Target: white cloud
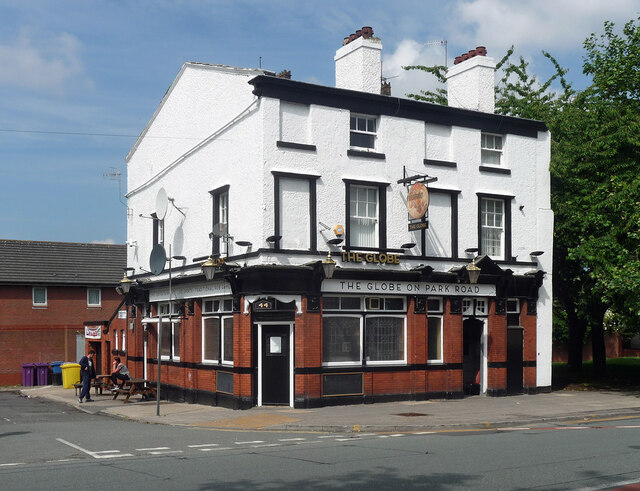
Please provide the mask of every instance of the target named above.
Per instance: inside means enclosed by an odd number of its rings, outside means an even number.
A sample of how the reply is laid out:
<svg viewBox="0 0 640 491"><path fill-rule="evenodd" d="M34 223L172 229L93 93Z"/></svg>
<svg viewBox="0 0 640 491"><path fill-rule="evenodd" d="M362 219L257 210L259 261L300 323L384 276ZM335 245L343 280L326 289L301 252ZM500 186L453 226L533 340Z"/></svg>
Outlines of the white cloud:
<svg viewBox="0 0 640 491"><path fill-rule="evenodd" d="M383 75L391 84L393 97L405 97L409 93L417 93L421 90L433 90L438 86L437 79L432 75L419 70L404 71L403 66L416 65L434 66L433 65L444 65L444 46L421 43L408 39L400 41L395 51L388 55L383 55Z"/></svg>
<svg viewBox="0 0 640 491"><path fill-rule="evenodd" d="M449 27L451 38L456 40L457 44L465 43L471 49L478 45L487 46L491 54L504 53L509 46L514 44L519 52L531 54L532 50L539 52L542 48L552 53L580 50L584 39L593 32L601 32L604 20L610 20L622 24L637 15L639 5L637 0L610 0L604 2L577 0L538 0L534 2L514 2L510 0L470 0L456 3L457 13Z"/></svg>
<svg viewBox="0 0 640 491"><path fill-rule="evenodd" d="M3 69L0 73L0 86L26 88L39 92L60 95L65 93L70 88L91 83L85 73L80 54L82 49L81 44L76 37L66 33L62 33L54 35L31 29L23 28L15 40L0 45L0 65Z"/></svg>

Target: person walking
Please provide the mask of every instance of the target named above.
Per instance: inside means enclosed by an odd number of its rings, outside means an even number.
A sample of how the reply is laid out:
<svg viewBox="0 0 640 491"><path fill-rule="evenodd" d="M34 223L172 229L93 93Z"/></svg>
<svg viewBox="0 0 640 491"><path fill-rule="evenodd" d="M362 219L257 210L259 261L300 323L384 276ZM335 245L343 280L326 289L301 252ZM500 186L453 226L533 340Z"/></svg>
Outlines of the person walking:
<svg viewBox="0 0 640 491"><path fill-rule="evenodd" d="M93 360L95 352L92 348L85 357L84 355L80 361L80 369L82 388L78 401L79 403L83 403L83 398L86 398L86 402L93 402L90 396L91 379L92 380L96 378L96 372Z"/></svg>
<svg viewBox="0 0 640 491"><path fill-rule="evenodd" d="M121 361L120 357L114 357L113 363L114 367L113 371L111 375L111 379L114 385L114 389L120 388L123 384L118 385L118 381L123 382L130 379L130 374L128 368Z"/></svg>

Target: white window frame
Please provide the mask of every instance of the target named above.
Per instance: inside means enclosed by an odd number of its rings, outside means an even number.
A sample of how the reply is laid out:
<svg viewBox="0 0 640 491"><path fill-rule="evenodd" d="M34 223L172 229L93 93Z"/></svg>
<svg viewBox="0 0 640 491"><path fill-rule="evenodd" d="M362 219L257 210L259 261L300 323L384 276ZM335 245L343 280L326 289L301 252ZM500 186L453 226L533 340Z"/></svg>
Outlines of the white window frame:
<svg viewBox="0 0 640 491"><path fill-rule="evenodd" d="M361 314L336 313L334 314L329 314L323 315L323 320L330 317L335 318L335 317L342 318L348 317L349 318L359 318L359 361L332 361L327 362L323 361L323 366L362 366L363 362L363 349L364 351L363 342L364 316ZM324 338L324 324L323 326L323 340ZM324 352L323 357L324 359Z"/></svg>
<svg viewBox="0 0 640 491"><path fill-rule="evenodd" d="M162 327L163 331L169 328L171 329L170 336L170 355L161 354L161 359L163 360L180 361L180 355L176 354L175 337L175 331L176 325L180 330L181 323L178 319L178 321L172 320L170 323L168 317L166 321L163 319ZM182 336L180 336L180 346L182 346ZM161 352L162 350L162 339L161 341Z"/></svg>
<svg viewBox="0 0 640 491"><path fill-rule="evenodd" d="M354 113L350 113L350 129L349 136L350 134L349 148L367 151L374 151L377 147L377 133L379 126L378 117L370 115ZM351 135L353 134L371 136L373 137L373 146L359 146L351 144ZM358 129L359 123L364 121L365 129ZM369 126L372 121L375 126L375 130L371 131ZM355 119L356 129L352 129L352 124Z"/></svg>
<svg viewBox="0 0 640 491"><path fill-rule="evenodd" d="M501 260L505 258L506 224L506 204L504 199L488 197L483 197L480 197L480 204L481 235L480 240L482 253L487 255L492 259ZM492 246L489 252L488 242L489 238L487 235L489 231L498 232L500 244L499 247L499 254L490 254L494 251ZM489 202L496 203L500 203L501 211L501 226L495 226L497 214L495 204L492 210L488 210L487 205ZM489 222L493 222L491 225Z"/></svg>
<svg viewBox="0 0 640 491"><path fill-rule="evenodd" d="M444 346L443 339L443 314L437 315L428 315L428 323L432 319L439 319L439 332L440 330L439 339L439 349L440 357L431 359L429 356L429 350L427 345L427 364L443 364L443 358L444 360L443 351ZM427 342L429 342L429 332L427 332ZM427 330L429 329L429 325L427 325Z"/></svg>
<svg viewBox="0 0 640 491"><path fill-rule="evenodd" d="M481 133L481 161L482 165L494 166L499 167L504 166L503 160L504 142L504 135L488 133ZM489 156L493 157L485 162L485 157ZM487 161L490 160L497 160L497 164L495 161Z"/></svg>
<svg viewBox="0 0 640 491"><path fill-rule="evenodd" d="M114 330L114 348L115 350L119 350L119 339L118 330Z"/></svg>
<svg viewBox="0 0 640 491"><path fill-rule="evenodd" d="M462 315L470 317L488 317L488 299L483 297L467 297L462 299Z"/></svg>
<svg viewBox="0 0 640 491"><path fill-rule="evenodd" d="M33 287L32 288L32 306L35 307L47 307L48 305L48 294L47 287L39 286L35 286ZM44 302L36 302L36 290L42 290L44 293Z"/></svg>
<svg viewBox="0 0 640 491"><path fill-rule="evenodd" d="M384 311L381 311L381 315L370 315L364 316L364 328L366 332L366 318L375 318L379 317L384 318L399 318L403 320L403 358L395 360L366 360L366 364L373 366L396 365L406 365L407 361L407 315L390 315L384 314Z"/></svg>
<svg viewBox="0 0 640 491"><path fill-rule="evenodd" d="M219 358L215 359L206 358L205 354L206 352L206 346L205 325L205 321L209 319L218 319L220 322L220 316L216 315L203 315L202 320L201 353L202 364L219 364ZM221 323L217 326L220 330ZM218 338L220 341L220 332ZM219 352L218 352L220 357L220 350Z"/></svg>
<svg viewBox="0 0 640 491"><path fill-rule="evenodd" d="M354 184L350 184L349 197L349 225L350 229L349 233L350 247L371 247L376 248L380 246L380 196L381 190L379 187ZM352 220L362 220L373 221L374 225L373 234L373 244L368 245L364 245L360 243L356 243L356 238L352 224ZM358 203L364 203L368 211L373 202L368 200L369 190L375 191L376 198L375 207L375 217L364 216L358 215ZM357 200L358 190L366 190L366 201Z"/></svg>
<svg viewBox="0 0 640 491"><path fill-rule="evenodd" d="M122 351L126 351L126 331L124 328L122 331L121 329L122 343Z"/></svg>
<svg viewBox="0 0 640 491"><path fill-rule="evenodd" d="M87 290L87 306L90 307L101 307L101 288L88 287ZM91 291L97 291L98 293L98 302L96 303L91 303L90 300L91 295L90 294Z"/></svg>

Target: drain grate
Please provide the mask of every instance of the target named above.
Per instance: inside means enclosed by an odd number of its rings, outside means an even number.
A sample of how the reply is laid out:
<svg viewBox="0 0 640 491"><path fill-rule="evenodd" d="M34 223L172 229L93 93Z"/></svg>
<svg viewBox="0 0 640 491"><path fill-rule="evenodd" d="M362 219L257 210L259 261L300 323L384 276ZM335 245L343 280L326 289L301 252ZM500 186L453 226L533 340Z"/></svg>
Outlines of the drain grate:
<svg viewBox="0 0 640 491"><path fill-rule="evenodd" d="M405 413L402 413L394 414L398 416L408 417L427 416L428 416L427 414L414 412L409 412Z"/></svg>

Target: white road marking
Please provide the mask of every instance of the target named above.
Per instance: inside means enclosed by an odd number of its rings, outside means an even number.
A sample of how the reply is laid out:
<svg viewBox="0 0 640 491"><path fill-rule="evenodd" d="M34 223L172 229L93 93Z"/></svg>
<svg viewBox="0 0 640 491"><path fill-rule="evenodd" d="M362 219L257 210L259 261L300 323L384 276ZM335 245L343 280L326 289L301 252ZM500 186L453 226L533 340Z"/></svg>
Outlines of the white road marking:
<svg viewBox="0 0 640 491"><path fill-rule="evenodd" d="M169 447L151 447L149 448L137 448L134 450L139 451L151 451L164 450L168 450L171 448Z"/></svg>
<svg viewBox="0 0 640 491"><path fill-rule="evenodd" d="M336 441L340 441L338 442L347 441L351 441L354 439L352 438L338 438L336 439L334 440Z"/></svg>
<svg viewBox="0 0 640 491"><path fill-rule="evenodd" d="M62 443L80 451L88 455L97 459L110 458L129 457L133 454L125 453L102 455L98 452L93 452L85 449L79 446L60 438L56 438L56 440Z"/></svg>
<svg viewBox="0 0 640 491"><path fill-rule="evenodd" d="M174 454L179 453L183 453L183 451L181 450L162 450L160 451L150 451L149 454L154 455Z"/></svg>
<svg viewBox="0 0 640 491"><path fill-rule="evenodd" d="M195 448L210 447L219 446L219 444L210 443L208 444L202 444L192 445L188 445L189 448Z"/></svg>
<svg viewBox="0 0 640 491"><path fill-rule="evenodd" d="M235 442L236 445L251 444L255 444L264 443L264 441L246 441L244 442Z"/></svg>
<svg viewBox="0 0 640 491"><path fill-rule="evenodd" d="M5 464L0 464L0 467L9 466L14 466L23 465L27 465L24 463L3 463Z"/></svg>
<svg viewBox="0 0 640 491"><path fill-rule="evenodd" d="M505 427L503 428L497 428L498 431L527 431L531 429L532 428L522 427Z"/></svg>
<svg viewBox="0 0 640 491"><path fill-rule="evenodd" d="M402 437L406 435L404 434L393 434L388 436L392 437Z"/></svg>
<svg viewBox="0 0 640 491"><path fill-rule="evenodd" d="M253 444L251 448L259 448L268 447L281 446L281 444L277 444L276 443L272 444L268 444L254 445Z"/></svg>
<svg viewBox="0 0 640 491"><path fill-rule="evenodd" d="M295 441L302 441L307 440L304 438L289 438L285 439L279 439L278 441L284 442Z"/></svg>
<svg viewBox="0 0 640 491"><path fill-rule="evenodd" d="M230 450L233 448L229 447L220 447L218 448L200 448L199 450L203 452L214 451L226 450Z"/></svg>
<svg viewBox="0 0 640 491"><path fill-rule="evenodd" d="M119 450L105 450L103 451L97 451L93 453L97 454L101 454L114 453L118 453L121 451Z"/></svg>
<svg viewBox="0 0 640 491"><path fill-rule="evenodd" d="M309 444L320 443L324 443L324 442L317 440L315 441L308 441L294 442L295 445Z"/></svg>
<svg viewBox="0 0 640 491"><path fill-rule="evenodd" d="M631 429L640 428L640 425L626 425L624 426L615 426L615 428L620 429Z"/></svg>
<svg viewBox="0 0 640 491"><path fill-rule="evenodd" d="M435 434L434 433L436 432L429 431L425 431L423 432L419 432L413 433L416 435Z"/></svg>

